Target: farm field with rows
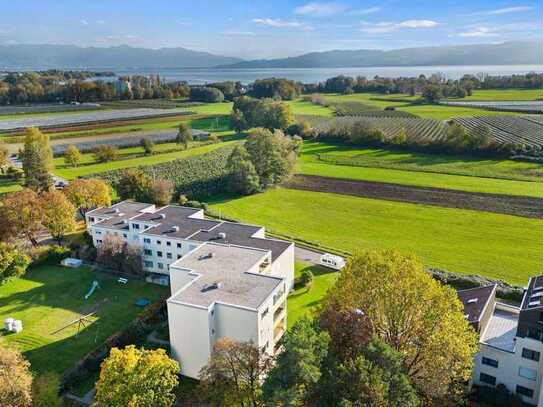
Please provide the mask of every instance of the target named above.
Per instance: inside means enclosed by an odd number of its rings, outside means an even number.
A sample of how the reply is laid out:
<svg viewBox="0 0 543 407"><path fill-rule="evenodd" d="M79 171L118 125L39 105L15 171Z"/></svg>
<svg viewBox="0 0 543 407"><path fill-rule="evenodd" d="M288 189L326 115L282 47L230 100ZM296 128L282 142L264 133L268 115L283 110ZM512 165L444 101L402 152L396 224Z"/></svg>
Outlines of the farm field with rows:
<svg viewBox="0 0 543 407"><path fill-rule="evenodd" d="M478 274L507 281L514 284L524 284L533 271L543 267L543 253L540 249L543 242L543 220L482 212L369 199L329 193L313 192L277 188L267 192L247 197L212 203L211 208L228 218L265 225L270 232L340 250L396 248L419 255L426 265L461 273Z"/></svg>
<svg viewBox="0 0 543 407"><path fill-rule="evenodd" d="M443 101L439 104L450 106L456 106L472 108L477 108L489 111L514 112L521 113L531 113L538 114L543 113L543 101L466 101L460 100L458 101Z"/></svg>
<svg viewBox="0 0 543 407"><path fill-rule="evenodd" d="M508 160L490 160L471 157L440 154L408 153L382 149L368 149L305 141L298 172L302 174L407 185L425 187L441 188L471 192L539 197L543 199L543 164L520 162Z"/></svg>

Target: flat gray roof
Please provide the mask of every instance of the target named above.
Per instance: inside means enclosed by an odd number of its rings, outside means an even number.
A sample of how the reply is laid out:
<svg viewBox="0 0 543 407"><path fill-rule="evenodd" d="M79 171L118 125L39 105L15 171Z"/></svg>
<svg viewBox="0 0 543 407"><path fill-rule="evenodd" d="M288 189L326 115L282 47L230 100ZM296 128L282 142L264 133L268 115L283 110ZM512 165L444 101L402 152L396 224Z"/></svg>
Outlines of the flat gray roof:
<svg viewBox="0 0 543 407"><path fill-rule="evenodd" d="M98 208L88 213L89 216L94 217L102 217L106 219L100 222L96 225L111 228L122 230L128 230L128 220L140 214L142 210L144 210L153 206L151 204L128 201L123 201L110 207Z"/></svg>
<svg viewBox="0 0 543 407"><path fill-rule="evenodd" d="M486 328L481 337L481 342L498 349L509 352L514 352L515 346L515 339L518 323L518 314L500 309L495 309Z"/></svg>
<svg viewBox="0 0 543 407"><path fill-rule="evenodd" d="M253 309L257 309L282 282L282 278L261 274L248 273L247 271L263 261L270 255L268 251L209 243L205 243L175 262L170 267L170 274L180 272L174 268L178 267L191 270L200 275L193 283L173 295L173 300L199 306L208 307L215 302L221 302ZM216 284L216 288L209 288Z"/></svg>

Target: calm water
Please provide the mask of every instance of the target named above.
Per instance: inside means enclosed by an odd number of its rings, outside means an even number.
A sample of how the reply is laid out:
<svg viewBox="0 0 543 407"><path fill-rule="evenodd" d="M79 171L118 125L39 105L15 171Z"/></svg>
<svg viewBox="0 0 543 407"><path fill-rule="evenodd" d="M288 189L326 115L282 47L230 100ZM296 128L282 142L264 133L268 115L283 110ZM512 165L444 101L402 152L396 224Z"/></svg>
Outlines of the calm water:
<svg viewBox="0 0 543 407"><path fill-rule="evenodd" d="M239 81L246 84L258 79L273 77L287 78L305 83L321 82L328 78L342 74L350 76L364 76L370 78L375 76L390 77L415 77L423 74L427 76L433 73L439 72L451 79L457 79L466 74L475 74L483 73L493 75L501 75L522 74L530 72L543 72L543 65L490 65L486 66L430 66L396 67L341 68L309 68L237 69L199 68L137 69L113 70L119 75L130 75L139 74L144 75L157 74L169 81L176 81L183 80L193 84L203 84L212 82L229 80L234 81Z"/></svg>

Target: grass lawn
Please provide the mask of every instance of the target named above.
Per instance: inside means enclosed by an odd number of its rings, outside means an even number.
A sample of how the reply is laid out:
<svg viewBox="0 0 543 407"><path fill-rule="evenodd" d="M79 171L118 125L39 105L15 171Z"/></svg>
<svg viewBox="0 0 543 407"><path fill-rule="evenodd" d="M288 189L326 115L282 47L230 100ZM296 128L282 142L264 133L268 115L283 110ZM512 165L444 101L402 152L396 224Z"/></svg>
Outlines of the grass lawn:
<svg viewBox="0 0 543 407"><path fill-rule="evenodd" d="M295 291L289 295L287 307L288 313L288 328L292 327L299 318L305 315L310 316L317 306L328 290L335 282L339 273L330 269L321 266L308 264L301 262L295 262L295 278L299 277L303 269L308 269L313 273L314 277L313 285L309 291L304 287L295 287Z"/></svg>
<svg viewBox="0 0 543 407"><path fill-rule="evenodd" d="M65 166L63 157L55 158L55 167L54 174L69 179L74 179L81 176L113 170L127 168L156 164L206 153L236 142L238 142L233 140L191 148L187 150L183 150L148 156L139 156L142 151L142 147L137 147L119 150L120 156L130 157L130 155L139 155L134 158L122 159L105 163L96 163L93 153L89 153L83 154L82 165L75 168ZM159 146L161 145L157 145L157 151Z"/></svg>
<svg viewBox="0 0 543 407"><path fill-rule="evenodd" d="M34 371L41 373L51 370L59 374L69 368L80 358L103 342L108 337L130 323L142 309L134 304L138 298L144 297L154 301L168 294L168 289L157 285L131 281L126 285L121 285L111 276L93 273L89 268L71 269L58 266L45 265L31 269L22 278L11 280L0 288L0 321L10 317L22 320L24 329L22 333L4 335L7 343L19 348L30 362ZM82 313L86 313L98 304L102 304L95 315L89 318L91 322L77 335L77 323L55 334L55 331L77 318ZM99 280L100 288L87 300L83 299L90 287L93 280Z"/></svg>
<svg viewBox="0 0 543 407"><path fill-rule="evenodd" d="M468 100L475 101L479 100L488 101L510 101L517 100L521 101L528 100L543 100L543 89L490 89L488 90L474 90L472 96L468 96L464 99L456 99L459 100Z"/></svg>
<svg viewBox="0 0 543 407"><path fill-rule="evenodd" d="M543 197L543 168L541 164L502 160L482 159L471 157L440 154L411 153L377 149L367 149L321 143L305 142L299 170L303 174L391 183L418 186L442 188L476 192ZM326 154L321 161L316 154Z"/></svg>
<svg viewBox="0 0 543 407"><path fill-rule="evenodd" d="M22 187L20 183L5 179L4 177L0 176L0 194L16 191L20 190Z"/></svg>
<svg viewBox="0 0 543 407"><path fill-rule="evenodd" d="M291 107L294 115L309 115L330 117L334 116L334 111L330 108L314 104L309 101L304 101L300 99L297 100L284 102Z"/></svg>
<svg viewBox="0 0 543 407"><path fill-rule="evenodd" d="M455 272L484 275L488 277L502 279L514 284L524 285L528 278L543 267L543 220L473 211L377 200L342 195L277 188L264 193L232 200L218 201L211 205L212 209L219 210L223 216L265 226L272 232L301 239L328 247L352 252L360 248L395 248L417 254L427 265Z"/></svg>

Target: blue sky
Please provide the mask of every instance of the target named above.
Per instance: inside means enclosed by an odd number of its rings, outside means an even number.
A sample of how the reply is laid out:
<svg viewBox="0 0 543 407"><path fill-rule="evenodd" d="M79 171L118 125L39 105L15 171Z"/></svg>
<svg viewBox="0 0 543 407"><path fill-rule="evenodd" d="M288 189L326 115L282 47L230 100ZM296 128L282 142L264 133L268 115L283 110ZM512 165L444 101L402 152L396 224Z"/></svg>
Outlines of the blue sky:
<svg viewBox="0 0 543 407"><path fill-rule="evenodd" d="M308 52L335 49L389 49L424 46L500 42L511 40L543 40L543 5L541 1L441 0L358 0L319 1L201 0L197 1L175 0L168 1L114 0L55 0L0 0L0 44L31 43L73 44L84 46L108 46L124 44L152 48L179 46L250 59L284 57Z"/></svg>

